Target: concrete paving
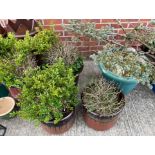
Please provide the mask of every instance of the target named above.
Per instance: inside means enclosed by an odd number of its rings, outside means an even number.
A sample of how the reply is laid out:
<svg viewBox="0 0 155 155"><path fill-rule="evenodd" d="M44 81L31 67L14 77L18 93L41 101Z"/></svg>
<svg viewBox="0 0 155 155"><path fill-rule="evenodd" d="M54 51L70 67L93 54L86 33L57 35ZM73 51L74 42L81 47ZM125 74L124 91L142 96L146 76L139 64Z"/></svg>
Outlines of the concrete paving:
<svg viewBox="0 0 155 155"><path fill-rule="evenodd" d="M80 110L77 112L77 116L75 122L73 126L69 131L62 135L67 136L149 136L154 135L155 137L155 93L154 93L146 87L139 85L138 85L135 90L125 97L126 103L126 105L116 125L111 129L103 132L95 131L94 130L87 127L82 118ZM0 124L2 124L7 127L6 137L7 136L45 136L50 135L40 127L35 127L33 123L31 122L21 120L23 119L18 118L14 118L10 120L0 120ZM93 62L89 61L86 61L85 64L83 71L80 76L79 83L80 91L81 91L90 79L95 77L100 74L97 67L95 66Z"/></svg>

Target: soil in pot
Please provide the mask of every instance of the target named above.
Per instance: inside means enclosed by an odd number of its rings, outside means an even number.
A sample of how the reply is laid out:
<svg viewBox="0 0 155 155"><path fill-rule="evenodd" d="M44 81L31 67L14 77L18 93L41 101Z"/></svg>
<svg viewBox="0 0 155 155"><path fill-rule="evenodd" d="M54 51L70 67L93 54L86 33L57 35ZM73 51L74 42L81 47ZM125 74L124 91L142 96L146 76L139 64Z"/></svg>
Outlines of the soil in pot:
<svg viewBox="0 0 155 155"><path fill-rule="evenodd" d="M42 125L43 129L44 129L50 134L62 134L69 130L73 125L75 120L75 110L73 111L64 117L58 124L54 124L54 121L50 121L47 123L42 123Z"/></svg>
<svg viewBox="0 0 155 155"><path fill-rule="evenodd" d="M120 100L124 99L123 100L124 104L122 106L118 111L110 115L100 116L96 113L94 112L88 112L86 108L85 108L83 104L83 116L84 120L88 127L89 127L97 131L104 131L109 129L113 127L116 123L122 110L123 110L125 104L124 95L121 93L120 92L119 99Z"/></svg>

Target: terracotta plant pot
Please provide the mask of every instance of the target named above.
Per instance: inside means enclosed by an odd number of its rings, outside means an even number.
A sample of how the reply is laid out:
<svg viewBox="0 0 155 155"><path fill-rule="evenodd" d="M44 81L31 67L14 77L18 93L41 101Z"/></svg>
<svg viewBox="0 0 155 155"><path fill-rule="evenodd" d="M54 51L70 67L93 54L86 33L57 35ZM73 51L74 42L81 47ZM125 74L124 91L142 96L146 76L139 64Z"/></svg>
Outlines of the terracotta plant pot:
<svg viewBox="0 0 155 155"><path fill-rule="evenodd" d="M11 110L12 112L15 106L15 100L13 98L9 97L4 97L0 98L0 118L7 119L11 118L10 117L9 112L10 114Z"/></svg>
<svg viewBox="0 0 155 155"><path fill-rule="evenodd" d="M55 125L53 121L49 121L48 123L42 123L42 125L43 129L44 129L50 134L62 134L67 131L72 127L75 120L75 111L72 111L69 115L62 119L59 123Z"/></svg>
<svg viewBox="0 0 155 155"><path fill-rule="evenodd" d="M86 108L83 105L83 117L85 122L89 127L95 129L93 130L102 131L107 130L113 127L116 123L119 117L119 115L123 109L125 104L124 96L125 95L121 94L120 93L119 100L122 99L124 100L124 104L120 110L115 113L114 113L111 115L103 116L101 117L97 114L93 112L88 112Z"/></svg>
<svg viewBox="0 0 155 155"><path fill-rule="evenodd" d="M17 103L19 100L19 96L21 92L21 90L20 89L13 86L12 85L9 89L9 97L10 95L13 99L14 97L14 99Z"/></svg>

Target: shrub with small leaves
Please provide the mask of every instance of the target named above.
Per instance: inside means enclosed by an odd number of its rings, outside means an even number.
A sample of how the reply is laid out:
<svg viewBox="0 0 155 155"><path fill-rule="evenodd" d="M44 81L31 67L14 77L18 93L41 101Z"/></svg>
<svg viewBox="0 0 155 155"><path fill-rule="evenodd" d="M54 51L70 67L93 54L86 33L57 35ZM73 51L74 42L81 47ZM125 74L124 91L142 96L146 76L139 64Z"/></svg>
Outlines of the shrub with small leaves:
<svg viewBox="0 0 155 155"><path fill-rule="evenodd" d="M45 29L40 31L39 31L34 37L30 36L29 32L27 32L24 39L22 40L18 40L15 44L16 55L15 56L17 65L18 64L20 64L24 62L29 55L33 56L42 54L43 55L51 49L54 45L58 43L58 38L56 34L52 29L50 30Z"/></svg>
<svg viewBox="0 0 155 155"><path fill-rule="evenodd" d="M3 58L12 56L12 55L14 51L14 46L16 39L14 35L15 34L9 33L8 32L8 36L5 38L2 37L2 35L0 35L0 57Z"/></svg>
<svg viewBox="0 0 155 155"><path fill-rule="evenodd" d="M58 58L62 58L67 66L72 67L74 75L80 72L82 67L83 67L83 59L80 55L80 54L77 49L77 48L72 45L70 45L66 43L67 44L58 44L51 49L47 54L47 58L46 60L48 64L52 64L56 62Z"/></svg>
<svg viewBox="0 0 155 155"><path fill-rule="evenodd" d="M15 63L14 59L7 58L3 59L1 59L0 64L0 80L1 84L2 82L6 84L7 87L16 86L16 87L20 87L19 81L21 81L24 75L25 70L28 70L26 69L36 67L35 61L30 57L27 57L27 61L26 61L22 64L20 66Z"/></svg>
<svg viewBox="0 0 155 155"><path fill-rule="evenodd" d="M36 123L43 122L47 122L51 120L54 121L55 124L59 123L62 119L64 117L68 114L73 110L77 103L77 88L74 83L75 78L74 76L71 68L65 66L64 62L60 58L57 62L52 65L48 65L42 69L38 68L32 69L30 69L25 72L25 76L22 81L23 85L22 89L21 90L20 101L18 104L20 107L20 111L16 113L24 119L25 119L36 122Z"/></svg>
<svg viewBox="0 0 155 155"><path fill-rule="evenodd" d="M121 101L118 97L120 93L117 88L113 83L110 83L106 81L101 77L102 78L95 79L89 83L89 84L83 91L82 100L83 98L83 103L88 112L93 112L99 115L100 116L108 116L113 114L119 111L124 105L125 104L123 100L121 98Z"/></svg>

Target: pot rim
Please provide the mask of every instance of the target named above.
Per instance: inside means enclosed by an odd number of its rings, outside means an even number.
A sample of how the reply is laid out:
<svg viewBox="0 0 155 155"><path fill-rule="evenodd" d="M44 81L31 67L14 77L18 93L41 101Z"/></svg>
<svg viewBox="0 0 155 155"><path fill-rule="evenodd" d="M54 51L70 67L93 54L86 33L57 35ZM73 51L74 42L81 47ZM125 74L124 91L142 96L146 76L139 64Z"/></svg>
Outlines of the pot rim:
<svg viewBox="0 0 155 155"><path fill-rule="evenodd" d="M0 97L0 101L8 99L10 100L11 98L12 102L12 105L10 109L11 110L9 110L6 112L2 114L0 114L0 118L2 116L4 116L10 113L13 109L15 105L15 100L11 97L2 97L1 99Z"/></svg>
<svg viewBox="0 0 155 155"><path fill-rule="evenodd" d="M88 114L93 115L97 118L102 119L107 119L112 118L116 116L122 111L125 106L125 97L123 93L120 93L119 96L119 98L120 96L123 101L123 104L121 108L119 110L112 114L107 115L103 115L101 116L98 114L94 112L89 112L84 105L83 98L83 92L81 96L82 101L82 105L84 109Z"/></svg>
<svg viewBox="0 0 155 155"><path fill-rule="evenodd" d="M139 83L138 80L132 77L123 77L116 74L108 70L106 70L103 64L104 63L98 63L98 65L102 73L107 74L108 74L108 76L114 79L115 77L115 80L121 81L120 80L124 82L131 83Z"/></svg>

